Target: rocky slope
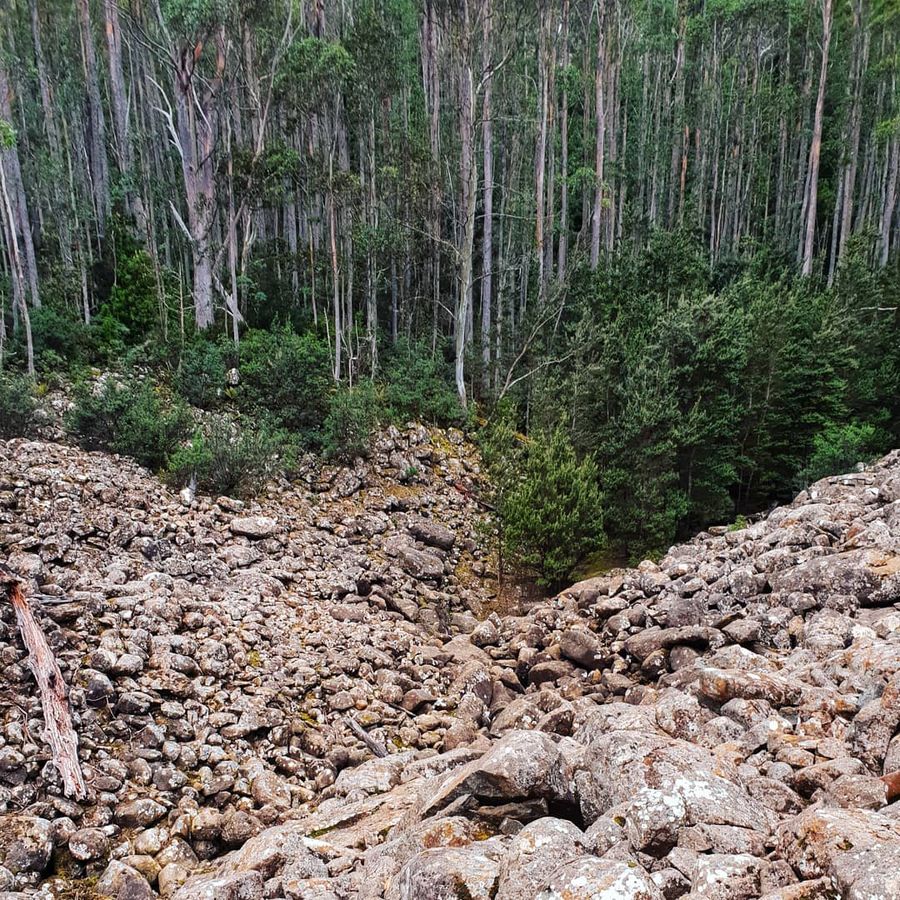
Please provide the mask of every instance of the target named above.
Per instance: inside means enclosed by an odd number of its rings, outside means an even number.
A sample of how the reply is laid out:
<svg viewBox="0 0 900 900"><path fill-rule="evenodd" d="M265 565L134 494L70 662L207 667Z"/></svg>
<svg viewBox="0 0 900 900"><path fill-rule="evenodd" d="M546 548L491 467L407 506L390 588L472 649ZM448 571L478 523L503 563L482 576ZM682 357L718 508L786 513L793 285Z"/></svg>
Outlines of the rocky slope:
<svg viewBox="0 0 900 900"><path fill-rule="evenodd" d="M179 900L447 900L733 898L900 898L900 683L900 453L863 472L824 481L747 529L699 536L659 561L587 581L515 615L498 615L491 567L481 548L477 458L460 437L415 429L383 435L370 462L344 470L309 470L306 487L275 485L263 502L244 508L225 498L186 505L147 474L124 460L42 443L0 443L0 552L32 585L34 607L69 680L90 799L81 805L64 798L42 737L40 710L10 609L0 624L0 778L5 809L0 845L0 890L125 900L161 895Z"/></svg>

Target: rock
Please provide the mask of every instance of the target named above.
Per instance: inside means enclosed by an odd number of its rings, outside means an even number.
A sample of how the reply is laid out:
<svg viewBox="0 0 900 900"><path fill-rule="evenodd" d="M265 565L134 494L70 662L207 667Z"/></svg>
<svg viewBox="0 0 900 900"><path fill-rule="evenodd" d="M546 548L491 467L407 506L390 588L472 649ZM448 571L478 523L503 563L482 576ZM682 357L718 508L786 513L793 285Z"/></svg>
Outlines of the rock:
<svg viewBox="0 0 900 900"><path fill-rule="evenodd" d="M293 486L274 481L253 505L196 495L189 506L129 460L41 442L0 440L0 552L33 573L48 598L38 613L67 681L91 802L66 799L49 756L25 658L11 621L0 622L0 807L8 827L0 841L0 864L21 836L9 823L42 821L19 854L29 860L21 872L0 865L0 890L35 890L54 865L53 846L88 876L113 857L107 882L136 896L225 897L277 900L374 900L399 895L401 870L415 883L406 892L493 892L500 898L551 896L775 897L779 900L812 900L836 891L851 899L891 894L900 806L900 691L897 650L900 622L900 451L848 478L828 478L745 529L710 529L655 562L607 574L552 597L498 595L491 557L479 528L478 459L471 449L418 427L378 434L369 457L342 468L301 459ZM390 753L376 759L347 727L350 714Z"/></svg>
<svg viewBox="0 0 900 900"><path fill-rule="evenodd" d="M632 861L609 860L585 857L563 865L554 872L545 889L537 895L537 900L664 900L663 895L646 872Z"/></svg>
<svg viewBox="0 0 900 900"><path fill-rule="evenodd" d="M759 858L745 854L726 855L715 854L702 854L698 856L690 896L710 900L754 900L760 896L761 878L763 863Z"/></svg>
<svg viewBox="0 0 900 900"><path fill-rule="evenodd" d="M98 828L86 828L73 832L68 841L69 851L76 860L83 861L98 859L102 857L107 853L109 846L109 840L102 830Z"/></svg>
<svg viewBox="0 0 900 900"><path fill-rule="evenodd" d="M809 879L829 877L838 887L842 896L850 898L900 897L900 821L888 818L876 812L812 807L786 823L779 831L778 845L785 858L802 877Z"/></svg>
<svg viewBox="0 0 900 900"><path fill-rule="evenodd" d="M155 893L142 875L135 869L117 860L111 860L96 884L96 891L99 896L113 900L151 900L155 897Z"/></svg>
<svg viewBox="0 0 900 900"><path fill-rule="evenodd" d="M424 544L448 551L452 549L456 541L455 533L438 522L426 519L416 518L409 524L409 533Z"/></svg>
<svg viewBox="0 0 900 900"><path fill-rule="evenodd" d="M589 824L614 805L628 803L642 791L663 789L676 805L678 797L684 806L684 820L687 825L703 823L732 825L768 833L769 827L763 807L753 800L737 782L737 773L708 751L688 742L634 730L596 731L589 720L573 737L588 746L589 767L575 776L583 816Z"/></svg>
<svg viewBox="0 0 900 900"><path fill-rule="evenodd" d="M800 685L770 674L743 670L727 670L709 667L702 670L698 686L703 695L717 703L724 703L734 698L747 699L764 699L776 706L795 704L800 700L801 694Z"/></svg>
<svg viewBox="0 0 900 900"><path fill-rule="evenodd" d="M626 823L626 832L632 848L657 856L662 856L677 843L679 829L687 820L688 815L686 803L678 793L650 788L643 788L627 802L624 815Z"/></svg>
<svg viewBox="0 0 900 900"><path fill-rule="evenodd" d="M233 518L230 524L230 528L233 534L245 536L255 539L262 539L274 535L278 529L278 523L273 517L259 515L257 516L246 516Z"/></svg>
<svg viewBox="0 0 900 900"><path fill-rule="evenodd" d="M468 900L495 900L499 874L499 864L473 846L462 848L436 848L418 853L405 864L385 895L388 900L457 900L462 897Z"/></svg>
<svg viewBox="0 0 900 900"><path fill-rule="evenodd" d="M422 812L424 816L442 808L462 794L470 794L481 799L502 800L514 798L562 798L565 794L565 763L557 745L546 735L534 732L514 731L506 734L482 757L464 766L439 788L425 804Z"/></svg>
<svg viewBox="0 0 900 900"><path fill-rule="evenodd" d="M585 628L572 628L564 631L559 640L560 650L563 656L580 666L587 669L599 669L608 664L609 654L604 652L600 641L594 633Z"/></svg>
<svg viewBox="0 0 900 900"><path fill-rule="evenodd" d="M264 771L253 779L251 787L251 795L256 803L261 805L270 804L281 809L289 809L291 804L291 793L287 784L273 772Z"/></svg>
<svg viewBox="0 0 900 900"><path fill-rule="evenodd" d="M403 547L400 552L400 561L406 572L418 579L440 580L444 574L444 562L434 554L411 547Z"/></svg>
<svg viewBox="0 0 900 900"><path fill-rule="evenodd" d="M547 883L553 872L561 865L585 854L583 833L570 822L554 818L541 818L527 824L513 839L501 864L500 873L500 886L495 900L532 900Z"/></svg>
<svg viewBox="0 0 900 900"><path fill-rule="evenodd" d="M676 645L692 645L697 644L704 646L721 638L721 634L713 629L697 625L691 625L664 629L651 628L645 629L625 641L625 649L638 659L642 661L656 651L662 649L667 649Z"/></svg>
<svg viewBox="0 0 900 900"><path fill-rule="evenodd" d="M25 815L8 815L3 818L3 827L0 831L0 864L14 874L38 874L44 871L49 864L53 850L52 828L50 821L35 816Z"/></svg>
<svg viewBox="0 0 900 900"><path fill-rule="evenodd" d="M218 877L190 879L172 894L172 900L262 900L264 895L262 875L254 870L223 875Z"/></svg>
<svg viewBox="0 0 900 900"><path fill-rule="evenodd" d="M166 808L159 803L149 798L142 798L117 804L114 811L114 816L117 823L125 827L144 828L156 822L166 814Z"/></svg>

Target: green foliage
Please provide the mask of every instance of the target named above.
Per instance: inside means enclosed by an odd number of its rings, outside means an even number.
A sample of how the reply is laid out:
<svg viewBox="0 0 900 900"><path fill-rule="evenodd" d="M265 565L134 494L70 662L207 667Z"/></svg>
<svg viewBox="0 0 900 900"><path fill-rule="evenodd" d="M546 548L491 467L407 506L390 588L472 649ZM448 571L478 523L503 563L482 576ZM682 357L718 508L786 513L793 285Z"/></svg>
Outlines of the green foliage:
<svg viewBox="0 0 900 900"><path fill-rule="evenodd" d="M680 535L790 497L809 477L881 452L898 441L900 366L896 286L889 277L873 274L865 259L867 249L851 245L833 290L822 290L808 280L785 276L769 255L712 273L702 264L702 253L688 236L676 234L666 241L656 237L645 254L612 256L596 273L576 272L572 282L572 306L581 313L569 323L562 348L542 347L538 352L546 358L571 348L566 368L553 366L533 380L527 402L532 428L546 428L561 408L571 410L570 432L577 448L596 457L609 539L633 559L661 553ZM848 422L869 427L845 429Z"/></svg>
<svg viewBox="0 0 900 900"><path fill-rule="evenodd" d="M0 372L0 437L5 438L24 436L32 425L36 404L31 381L26 377L14 374Z"/></svg>
<svg viewBox="0 0 900 900"><path fill-rule="evenodd" d="M542 432L525 441L516 437L508 421L498 424L485 438L483 450L497 487L497 508L503 552L515 564L535 573L540 583L550 585L567 578L578 562L601 546L603 539L602 525L603 498L598 483L598 468L590 456L580 460L565 430L560 426L549 432Z"/></svg>
<svg viewBox="0 0 900 900"><path fill-rule="evenodd" d="M90 328L93 351L92 356L101 362L111 362L123 356L127 352L126 340L128 333L127 327L115 317L109 309L104 307L92 322Z"/></svg>
<svg viewBox="0 0 900 900"><path fill-rule="evenodd" d="M461 424L465 419L455 391L452 386L451 371L441 354L435 355L428 344L424 342L401 341L392 351L385 364L384 377L386 388L385 401L388 415L392 420L402 422L414 420L443 426Z"/></svg>
<svg viewBox="0 0 900 900"><path fill-rule="evenodd" d="M333 396L330 409L324 421L322 443L324 453L329 457L347 460L366 454L372 432L378 423L379 400L374 385L370 382L363 382L353 388L339 390Z"/></svg>
<svg viewBox="0 0 900 900"><path fill-rule="evenodd" d="M148 379L140 380L133 377L121 382L110 376L102 385L82 385L76 393L75 404L66 421L67 429L85 448L107 450L130 456L150 469L159 470L165 465L169 456L189 432L191 418L181 399L171 395Z"/></svg>
<svg viewBox="0 0 900 900"><path fill-rule="evenodd" d="M16 131L10 122L0 119L0 148L5 149L13 148L16 142Z"/></svg>
<svg viewBox="0 0 900 900"><path fill-rule="evenodd" d="M246 496L252 496L261 492L267 482L279 471L291 468L296 450L287 434L264 420L254 426L237 424L221 417L214 417L194 432L190 441L172 453L167 470L167 479L179 487L193 482L198 489L207 493Z"/></svg>
<svg viewBox="0 0 900 900"><path fill-rule="evenodd" d="M255 415L261 410L267 411L278 425L295 433L307 444L316 444L319 439L318 431L327 415L333 386L328 348L314 333L299 335L286 326L270 331L252 330L247 333L240 346L240 370L241 376L240 405L248 414Z"/></svg>
<svg viewBox="0 0 900 900"><path fill-rule="evenodd" d="M218 404L226 385L226 355L230 349L220 342L216 343L200 336L187 341L181 350L176 366L173 379L176 389L190 404L205 409L210 409Z"/></svg>
<svg viewBox="0 0 900 900"><path fill-rule="evenodd" d="M94 333L84 323L80 316L74 315L70 310L57 308L45 303L42 307L31 311L30 316L34 349L37 365L44 372L57 374L66 367L86 363L94 353Z"/></svg>
<svg viewBox="0 0 900 900"><path fill-rule="evenodd" d="M319 108L352 76L355 70L353 57L340 42L309 36L294 41L285 54L275 78L275 88L280 98L294 115Z"/></svg>
<svg viewBox="0 0 900 900"><path fill-rule="evenodd" d="M119 331L119 337L125 344L135 344L144 339L156 326L159 320L159 308L157 284L152 261L147 252L142 248L131 246L127 243L118 254L114 282L108 299L101 309L101 318L108 315L125 330Z"/></svg>
<svg viewBox="0 0 900 900"><path fill-rule="evenodd" d="M813 438L813 449L807 464L800 472L800 486L805 486L827 476L842 474L852 471L856 464L869 462L878 443L878 435L875 427L870 424L855 422L842 424L831 423Z"/></svg>

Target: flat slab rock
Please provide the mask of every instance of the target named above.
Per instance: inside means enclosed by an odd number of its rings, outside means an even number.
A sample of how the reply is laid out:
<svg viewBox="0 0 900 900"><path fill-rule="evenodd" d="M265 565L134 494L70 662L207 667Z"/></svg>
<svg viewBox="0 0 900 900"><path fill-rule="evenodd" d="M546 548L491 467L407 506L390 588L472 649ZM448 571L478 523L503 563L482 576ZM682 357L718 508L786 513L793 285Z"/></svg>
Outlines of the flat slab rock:
<svg viewBox="0 0 900 900"><path fill-rule="evenodd" d="M232 533L256 539L260 539L274 535L278 530L278 522L272 517L261 515L254 516L243 516L233 518L230 524L230 529Z"/></svg>

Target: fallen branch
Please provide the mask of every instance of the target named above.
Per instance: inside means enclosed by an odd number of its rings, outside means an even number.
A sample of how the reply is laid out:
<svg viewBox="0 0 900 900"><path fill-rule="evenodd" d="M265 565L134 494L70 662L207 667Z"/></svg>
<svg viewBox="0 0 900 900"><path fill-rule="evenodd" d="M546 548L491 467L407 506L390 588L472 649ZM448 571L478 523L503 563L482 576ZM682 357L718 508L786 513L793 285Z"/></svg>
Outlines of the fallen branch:
<svg viewBox="0 0 900 900"><path fill-rule="evenodd" d="M383 758L388 757L388 752L383 745L378 742L368 734L356 720L353 716L347 716L346 720L351 730L356 737L367 746L376 757Z"/></svg>
<svg viewBox="0 0 900 900"><path fill-rule="evenodd" d="M24 643L29 654L28 661L38 686L44 717L46 737L52 751L54 763L62 778L65 796L85 800L87 792L78 757L78 740L72 724L68 702L66 685L56 660L26 600L21 584L7 567L0 566L0 585L6 588L9 600L15 612L18 626Z"/></svg>

